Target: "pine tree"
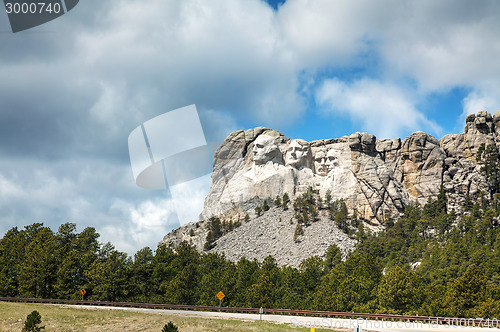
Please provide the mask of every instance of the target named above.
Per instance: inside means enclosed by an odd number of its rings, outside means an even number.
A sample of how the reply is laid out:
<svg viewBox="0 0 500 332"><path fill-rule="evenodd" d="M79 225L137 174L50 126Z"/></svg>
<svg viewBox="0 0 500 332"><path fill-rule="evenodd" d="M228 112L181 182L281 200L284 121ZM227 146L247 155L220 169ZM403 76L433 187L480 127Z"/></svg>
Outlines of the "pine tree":
<svg viewBox="0 0 500 332"><path fill-rule="evenodd" d="M178 332L178 327L171 321L170 321L163 327L162 332Z"/></svg>
<svg viewBox="0 0 500 332"><path fill-rule="evenodd" d="M55 257L57 268L57 272L56 274L57 280L54 286L54 291L58 298L69 298L78 299L79 297L78 289L84 285L80 284L76 284L75 282L80 281L80 267L82 264L80 261L80 256L76 249L76 241L78 236L75 232L77 226L73 223L65 223L60 226L57 233L55 234L56 248Z"/></svg>
<svg viewBox="0 0 500 332"><path fill-rule="evenodd" d="M264 307L271 308L275 306L276 299L280 298L279 294L278 294L280 278L280 270L275 259L271 256L267 256L263 261L259 272L260 272L256 282L248 289L247 296L248 305L252 307Z"/></svg>
<svg viewBox="0 0 500 332"><path fill-rule="evenodd" d="M447 212L447 202L448 204L447 198L444 189L443 181L441 183L438 196L437 195L436 209L437 215L442 214L446 214Z"/></svg>
<svg viewBox="0 0 500 332"><path fill-rule="evenodd" d="M303 235L304 233L303 226L299 223L298 223L295 230L294 235L294 241L296 242L300 242L299 237Z"/></svg>
<svg viewBox="0 0 500 332"><path fill-rule="evenodd" d="M249 305L247 299L247 295L248 291L252 285L256 283L260 272L258 260L249 261L247 258L243 257L238 261L236 268L235 277L234 295L235 299L235 305L240 307Z"/></svg>
<svg viewBox="0 0 500 332"><path fill-rule="evenodd" d="M325 261L324 263L325 271L329 271L342 262L342 253L340 249L337 245L333 244L331 245L330 245L326 253Z"/></svg>
<svg viewBox="0 0 500 332"><path fill-rule="evenodd" d="M258 217L262 215L262 208L261 206L257 206L255 209L255 212L257 216Z"/></svg>
<svg viewBox="0 0 500 332"><path fill-rule="evenodd" d="M331 191L329 188L326 192L325 197L325 201L326 207L327 209L331 209L332 205L332 198Z"/></svg>
<svg viewBox="0 0 500 332"><path fill-rule="evenodd" d="M172 249L165 246L158 247L154 256L151 262L151 267L152 265L150 280L153 293L151 301L154 303L164 303L165 301L164 297L165 287L177 272L175 268L172 264L176 256Z"/></svg>
<svg viewBox="0 0 500 332"><path fill-rule="evenodd" d="M37 326L42 322L40 313L37 310L33 311L28 315L24 325L23 331L36 332L40 331L46 327L44 326Z"/></svg>
<svg viewBox="0 0 500 332"><path fill-rule="evenodd" d="M24 237L22 232L18 231L17 226L8 231L0 241L0 293L4 296L17 296L18 289L19 271L20 263L24 254Z"/></svg>
<svg viewBox="0 0 500 332"><path fill-rule="evenodd" d="M265 199L263 203L262 210L264 211L268 211L270 208L269 204L267 199Z"/></svg>
<svg viewBox="0 0 500 332"><path fill-rule="evenodd" d="M468 192L465 198L464 207L465 212L466 211L470 211L472 209L473 205L473 203L470 197L469 193Z"/></svg>
<svg viewBox="0 0 500 332"><path fill-rule="evenodd" d="M130 267L131 271L130 286L131 295L134 297L134 301L139 302L146 302L153 297L154 289L150 281L153 269L152 261L154 256L152 251L149 247L145 247L137 252L134 256L134 260Z"/></svg>
<svg viewBox="0 0 500 332"><path fill-rule="evenodd" d="M209 250L213 248L214 244L215 241L223 235L223 227L221 223L221 220L217 217L212 217L209 219L208 226L209 232L207 233L206 242L205 240L204 250Z"/></svg>
<svg viewBox="0 0 500 332"><path fill-rule="evenodd" d="M41 227L36 233L29 244L26 246L24 258L20 265L19 282L19 291L22 296L29 297L49 298L53 296L53 289L55 281L54 275L56 275L56 242L53 232L47 227Z"/></svg>
<svg viewBox="0 0 500 332"><path fill-rule="evenodd" d="M278 196L277 196L274 201L274 205L277 207L281 207L281 198Z"/></svg>
<svg viewBox="0 0 500 332"><path fill-rule="evenodd" d="M290 199L288 193L284 193L283 196L282 200L282 204L283 210L288 210L288 205L290 201Z"/></svg>
<svg viewBox="0 0 500 332"><path fill-rule="evenodd" d="M448 305L448 314L454 317L470 317L472 314L472 309L483 301L486 295L486 283L487 279L482 270L478 266L474 265L469 266L462 276L454 280L450 288L446 301Z"/></svg>
<svg viewBox="0 0 500 332"><path fill-rule="evenodd" d="M114 301L124 301L131 293L129 287L131 261L127 254L116 250L112 245L109 246L103 245L100 254L101 258L94 261L89 270L85 272L89 282L92 286L90 297L95 300Z"/></svg>
<svg viewBox="0 0 500 332"><path fill-rule="evenodd" d="M335 212L334 216L335 224L342 230L346 233L350 232L349 231L348 224L347 225L348 216L348 212L347 207L345 203L342 199L335 201L334 206L335 206L334 210Z"/></svg>
<svg viewBox="0 0 500 332"><path fill-rule="evenodd" d="M314 291L319 284L321 279L325 273L325 263L320 257L316 256L312 256L303 260L300 264L299 268L302 281L302 283L305 287L304 292L309 295L307 297L311 300L307 302L312 302L314 295L313 296Z"/></svg>
<svg viewBox="0 0 500 332"><path fill-rule="evenodd" d="M489 186L490 194L492 195L500 191L500 155L495 145L487 145L486 147L484 143L478 148L476 158L477 162L482 165L481 170L485 177L487 181Z"/></svg>
<svg viewBox="0 0 500 332"><path fill-rule="evenodd" d="M407 268L403 268L400 266L396 266L383 276L379 285L377 297L381 307L387 311L402 314L411 312L413 310L418 310L422 305L424 298L424 291L421 279Z"/></svg>

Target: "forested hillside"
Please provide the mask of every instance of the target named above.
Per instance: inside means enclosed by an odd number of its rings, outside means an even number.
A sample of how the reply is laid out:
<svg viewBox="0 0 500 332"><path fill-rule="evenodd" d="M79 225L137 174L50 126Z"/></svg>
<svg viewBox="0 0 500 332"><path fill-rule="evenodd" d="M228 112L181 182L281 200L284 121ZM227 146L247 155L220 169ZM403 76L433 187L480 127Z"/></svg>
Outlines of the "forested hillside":
<svg viewBox="0 0 500 332"><path fill-rule="evenodd" d="M183 304L219 305L215 295L222 290L226 296L223 302L224 306L267 307L345 311L397 313L475 317L500 317L500 233L498 222L500 211L500 195L496 194L491 202L478 198L468 200L465 215L457 217L454 212L446 212L446 197L442 194L434 201L429 201L423 208L413 205L407 206L403 219L385 221L386 230L373 235L361 226L344 225L345 230L359 240L356 250L342 262L340 249L331 245L325 260L315 257L304 260L298 269L287 266L279 267L271 256L260 262L242 259L236 264L215 253L200 253L185 242L175 252L163 246L154 252L149 248L144 248L131 257L114 249L110 243L100 244L95 229L87 228L78 234L75 224L65 223L55 232L39 223L32 224L21 230L14 228L8 231L0 241L0 296L14 296L48 298L81 298L79 290L85 287L88 299ZM332 212L332 222L339 218L340 214Z"/></svg>

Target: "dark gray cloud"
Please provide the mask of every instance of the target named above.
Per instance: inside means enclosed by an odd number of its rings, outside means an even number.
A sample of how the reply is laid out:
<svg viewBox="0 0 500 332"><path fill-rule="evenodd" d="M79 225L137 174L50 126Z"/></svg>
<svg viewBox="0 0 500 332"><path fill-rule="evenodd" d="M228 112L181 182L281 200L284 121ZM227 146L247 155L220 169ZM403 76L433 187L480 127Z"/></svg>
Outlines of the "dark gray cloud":
<svg viewBox="0 0 500 332"><path fill-rule="evenodd" d="M271 126L292 123L301 116L310 97L316 95L327 79L314 74L326 68L362 66L366 56L372 55L378 59L377 77L361 78L359 82L370 81L374 87L398 87L397 93L387 99L410 96L407 107L419 121L404 125L413 128L430 121L414 106L430 92L446 90L454 86L469 86L473 91L466 101L469 106L485 100L493 104L500 90L498 57L499 5L496 1L482 2L481 6L469 1L372 2L319 0L313 3L303 0L288 0L276 11L260 0L208 1L191 0L181 1L147 0L138 1L101 0L84 0L67 14L42 26L15 34L10 33L6 15L0 15L0 216L0 232L12 226L44 221L54 227L66 220L97 227L105 240L117 241L120 249L132 252L145 245L154 245L162 234L178 224L172 212L190 204L187 198L175 206L165 193L140 189L134 185L128 158L127 137L132 130L145 121L170 110L192 104L197 106L208 141L222 141L227 133L248 122ZM344 111L356 120L365 114L354 106ZM417 87L413 88L398 84L405 79L415 80ZM393 121L386 132L397 132L402 125ZM301 81L300 73L310 72L310 82ZM342 104L333 100L330 111L335 112ZM345 85L340 77L338 86L357 86L356 81ZM201 191L194 188L192 198Z"/></svg>
<svg viewBox="0 0 500 332"><path fill-rule="evenodd" d="M165 4L156 1L123 3L119 1L84 1L74 11L39 28L3 38L3 50L0 56L2 76L7 77L0 86L4 98L0 100L2 134L0 138L11 143L3 148L9 153L52 157L86 154L125 159L126 155L122 145L123 140L137 124L171 109L194 103L202 113L225 109L231 118L249 119L259 115L269 123L295 115L302 109L294 92L297 86L294 70L280 58L280 52L266 40L273 29L269 21L254 33L249 23L263 13L272 18L272 11L261 3L252 4L253 11L247 12L242 4L232 7L219 2L213 9L203 4L202 9L214 10L214 19L206 17L189 5ZM209 128L222 127L214 121ZM232 11L236 12L234 19L227 15ZM277 118L274 113L286 115Z"/></svg>
<svg viewBox="0 0 500 332"><path fill-rule="evenodd" d="M158 1L134 2L84 0L69 13L40 27L15 34L1 34L0 74L0 176L2 197L0 231L4 231L14 225L22 225L41 220L54 227L67 221L96 226L106 240L114 240L120 249L132 252L144 245L154 246L169 229L179 225L174 213L191 204L195 196L198 206L203 200L195 187L189 197L180 198L174 205L165 191L148 191L135 186L128 159L127 137L132 130L145 121L167 111L193 103L197 105L208 141L222 141L230 131L236 129L238 120L259 116L269 122L276 121L273 111L286 113L276 107L284 103L288 119L301 110L294 93L297 83L289 63L283 60L282 50L275 49L272 23L273 11L262 2L235 2L232 6L222 1L211 5L203 3L178 3ZM206 16L204 10L213 11L211 18ZM261 18L267 20L254 27Z"/></svg>

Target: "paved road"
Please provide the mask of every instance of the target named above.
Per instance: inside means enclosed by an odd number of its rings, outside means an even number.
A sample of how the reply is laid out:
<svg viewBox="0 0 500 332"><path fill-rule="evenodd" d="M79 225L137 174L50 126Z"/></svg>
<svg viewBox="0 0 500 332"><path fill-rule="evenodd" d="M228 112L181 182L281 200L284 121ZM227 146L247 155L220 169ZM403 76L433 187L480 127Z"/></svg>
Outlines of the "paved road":
<svg viewBox="0 0 500 332"><path fill-rule="evenodd" d="M292 332L293 330L302 331L308 331L310 327L323 328L340 329L352 331L357 325L361 326L363 330L368 331L414 332L492 332L496 331L500 332L500 328L486 328L438 325L434 323L425 323L382 321L359 319L341 319L313 317L275 315L262 315L262 321L266 321L287 324ZM155 309L133 308L94 306L72 305L62 305L71 308L78 307L86 309L92 308L93 309L120 310L163 314L198 317L231 319L246 320L248 321L261 319L259 314L228 313L224 312L191 311L183 310L169 310Z"/></svg>

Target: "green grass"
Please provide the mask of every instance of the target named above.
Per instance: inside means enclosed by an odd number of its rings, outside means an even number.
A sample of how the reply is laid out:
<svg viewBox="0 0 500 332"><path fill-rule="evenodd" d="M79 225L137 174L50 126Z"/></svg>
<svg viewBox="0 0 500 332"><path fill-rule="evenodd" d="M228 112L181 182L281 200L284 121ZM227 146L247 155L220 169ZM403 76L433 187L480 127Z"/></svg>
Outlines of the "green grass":
<svg viewBox="0 0 500 332"><path fill-rule="evenodd" d="M0 302L0 331L21 331L27 316L35 309L42 315L42 326L45 325L45 331L146 331L156 331L160 332L164 325L170 321L177 325L180 332L187 331L191 332L228 331L240 332L247 331L267 331L271 332L290 331L309 331L309 329L290 328L288 324L283 324L254 321L243 321L232 319L216 319L182 316L164 312L152 313L116 310L70 307L72 306ZM327 331L316 328L316 332Z"/></svg>

